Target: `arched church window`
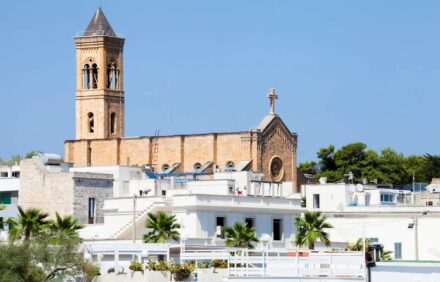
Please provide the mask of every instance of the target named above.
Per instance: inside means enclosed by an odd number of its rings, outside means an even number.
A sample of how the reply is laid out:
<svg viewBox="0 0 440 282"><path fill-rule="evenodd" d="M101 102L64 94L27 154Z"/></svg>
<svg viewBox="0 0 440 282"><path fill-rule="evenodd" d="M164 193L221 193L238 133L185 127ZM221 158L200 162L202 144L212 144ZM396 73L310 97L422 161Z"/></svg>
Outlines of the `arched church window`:
<svg viewBox="0 0 440 282"><path fill-rule="evenodd" d="M116 132L116 113L112 112L110 116L110 132L111 134L115 134Z"/></svg>
<svg viewBox="0 0 440 282"><path fill-rule="evenodd" d="M94 133L95 130L94 125L94 114L90 112L88 114L88 122L89 128L88 126L89 132L90 133Z"/></svg>
<svg viewBox="0 0 440 282"><path fill-rule="evenodd" d="M90 68L89 64L85 64L83 70L83 88L86 89L90 89Z"/></svg>
<svg viewBox="0 0 440 282"><path fill-rule="evenodd" d="M235 169L235 163L232 161L228 161L226 165L226 171L234 171Z"/></svg>
<svg viewBox="0 0 440 282"><path fill-rule="evenodd" d="M92 73L92 86L95 90L98 86L98 69L97 64L93 64L92 67L91 71Z"/></svg>
<svg viewBox="0 0 440 282"><path fill-rule="evenodd" d="M198 163L198 162L194 164L194 171L196 171L196 172L200 170L202 167L201 163Z"/></svg>
<svg viewBox="0 0 440 282"><path fill-rule="evenodd" d="M168 164L164 164L162 167L162 172L166 173L166 171L167 173L170 167Z"/></svg>
<svg viewBox="0 0 440 282"><path fill-rule="evenodd" d="M116 64L112 63L107 65L107 88L115 90L116 88L117 90L118 76L118 72Z"/></svg>

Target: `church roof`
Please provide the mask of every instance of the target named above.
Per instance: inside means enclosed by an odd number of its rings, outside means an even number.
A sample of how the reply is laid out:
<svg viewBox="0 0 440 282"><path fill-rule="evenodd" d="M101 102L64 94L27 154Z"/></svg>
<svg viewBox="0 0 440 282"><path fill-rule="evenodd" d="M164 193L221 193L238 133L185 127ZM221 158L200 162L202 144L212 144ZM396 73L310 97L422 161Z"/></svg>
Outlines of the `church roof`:
<svg viewBox="0 0 440 282"><path fill-rule="evenodd" d="M101 8L98 8L92 19L89 24L85 32L84 31L84 36L92 36L97 35L106 36L117 37L117 36L104 14Z"/></svg>
<svg viewBox="0 0 440 282"><path fill-rule="evenodd" d="M270 124L272 120L276 118L278 116L275 114L267 114L260 122L257 126L256 129L262 131Z"/></svg>

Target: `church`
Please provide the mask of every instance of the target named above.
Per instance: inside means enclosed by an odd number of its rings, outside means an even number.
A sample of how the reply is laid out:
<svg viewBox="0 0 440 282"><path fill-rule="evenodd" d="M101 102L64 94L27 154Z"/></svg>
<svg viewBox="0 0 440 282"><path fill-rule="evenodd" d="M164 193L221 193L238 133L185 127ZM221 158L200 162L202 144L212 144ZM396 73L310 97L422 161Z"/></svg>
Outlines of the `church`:
<svg viewBox="0 0 440 282"><path fill-rule="evenodd" d="M216 132L193 134L186 134L128 137L124 136L124 105L125 101L124 88L123 49L125 39L118 36L114 31L102 10L98 8L85 32L75 38L76 52L76 139L65 141L64 156L66 161L78 167L87 166L144 166L159 174L197 173L201 174L205 173L235 171L246 171L263 172L265 181L289 183L291 193L299 192L297 161L297 134L290 130L275 111L275 104L278 96L274 88L268 94L270 104L268 113L254 129L235 132Z"/></svg>

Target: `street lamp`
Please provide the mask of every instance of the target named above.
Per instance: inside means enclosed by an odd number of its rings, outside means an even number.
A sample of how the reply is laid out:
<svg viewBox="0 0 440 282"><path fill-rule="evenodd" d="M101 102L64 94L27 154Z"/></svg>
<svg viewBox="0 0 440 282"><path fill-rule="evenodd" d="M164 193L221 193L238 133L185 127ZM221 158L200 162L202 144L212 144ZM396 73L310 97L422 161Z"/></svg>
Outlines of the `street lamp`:
<svg viewBox="0 0 440 282"><path fill-rule="evenodd" d="M265 233L263 233L261 237L261 241L263 245L263 253L262 251L263 257L263 276L266 276L266 252L268 248L268 245L271 239L271 236L269 234Z"/></svg>

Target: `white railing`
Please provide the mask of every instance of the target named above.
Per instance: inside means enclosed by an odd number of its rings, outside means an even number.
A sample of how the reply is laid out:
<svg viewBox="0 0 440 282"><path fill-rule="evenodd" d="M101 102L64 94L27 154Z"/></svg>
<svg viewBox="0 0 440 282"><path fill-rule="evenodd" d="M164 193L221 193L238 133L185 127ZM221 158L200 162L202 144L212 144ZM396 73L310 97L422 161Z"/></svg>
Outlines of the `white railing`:
<svg viewBox="0 0 440 282"><path fill-rule="evenodd" d="M365 269L364 256L362 252L344 252L340 253L326 252L295 251L289 252L246 250L202 250L182 251L180 257L181 261L211 261L214 259L219 259L228 260L228 272L231 277L259 276L266 277L316 277L339 278L357 278L361 279L365 278Z"/></svg>
<svg viewBox="0 0 440 282"><path fill-rule="evenodd" d="M194 195L174 195L174 207L187 206L196 206L201 207L205 206L228 207L239 206L243 208L277 209L281 210L292 209L301 209L300 204L300 200L296 199L279 198L267 197L248 197L244 196L240 197L234 196L192 194Z"/></svg>

